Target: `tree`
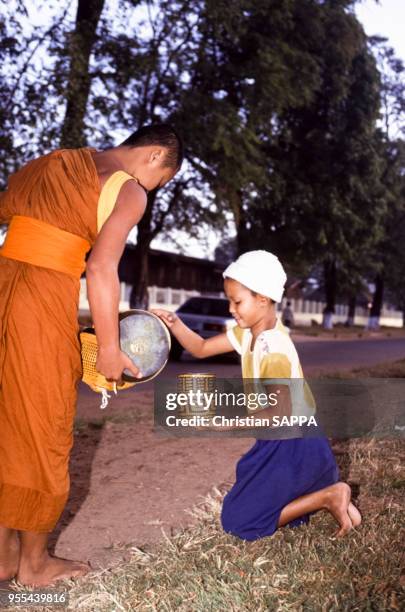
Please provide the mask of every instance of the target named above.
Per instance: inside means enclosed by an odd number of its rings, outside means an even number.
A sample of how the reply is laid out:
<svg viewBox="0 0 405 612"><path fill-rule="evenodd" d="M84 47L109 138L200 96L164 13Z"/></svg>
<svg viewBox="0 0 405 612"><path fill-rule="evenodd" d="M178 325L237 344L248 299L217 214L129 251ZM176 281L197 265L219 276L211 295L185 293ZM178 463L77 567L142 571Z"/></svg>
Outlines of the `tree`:
<svg viewBox="0 0 405 612"><path fill-rule="evenodd" d="M102 15L104 0L78 1L74 27L70 28L66 21L67 11L55 16L54 22L49 28L33 33L28 41L23 38L24 19L29 16L23 4L17 20L10 12L4 30L16 31L17 37L5 37L4 52L11 58L23 53L24 46L33 47L20 62L20 72L15 78L5 69L2 79L7 86L2 90L11 106L10 116L3 148L13 152L13 167L17 166L33 155L44 153L59 142L61 146L82 146L88 142L110 145L125 128L133 131L143 124L155 121L170 120L181 101L182 89L188 87L184 76L192 49L191 35L195 24L195 14L187 12L188 2L138 2L131 0L120 0L118 16ZM147 211L138 229L138 265L134 273L134 288L131 305L145 304L147 280L147 253L152 239L161 231L169 231L174 227L189 227L192 221L195 229L204 222L213 223L214 218L221 217L221 212L214 211L211 197L199 201L195 193L186 191L191 179L189 174L170 189L163 197L155 193L150 195ZM147 24L139 16L132 27L127 27L138 4L148 11ZM46 67L40 65L35 56L39 49L46 55ZM30 99L34 113L25 115L20 112ZM11 171L11 155L3 155L10 164L4 171L4 177ZM22 136L22 148L16 147L16 139ZM64 121L60 120L64 108Z"/></svg>
<svg viewBox="0 0 405 612"><path fill-rule="evenodd" d="M86 145L85 124L86 109L90 91L92 75L89 69L90 56L96 40L96 29L106 0L78 0L75 29L70 35L68 55L70 63L69 77L65 89L66 110L61 132L60 143L61 148L81 147Z"/></svg>
<svg viewBox="0 0 405 612"><path fill-rule="evenodd" d="M382 81L381 112L382 125L377 134L378 144L383 162L383 169L381 181L385 191L384 195L387 210L382 227L383 231L374 251L373 256L376 263L376 274L374 278L374 292L368 325L369 329L378 329L380 317L384 299L384 290L388 276L391 282L397 277L392 268L392 264L397 269L402 269L402 263L397 251L398 229L402 228L403 208L403 189L404 145L400 138L404 131L402 118L405 110L405 69L402 61L395 57L393 49L386 45L386 40L380 37L373 37L371 41L378 61ZM399 281L398 287L402 286Z"/></svg>
<svg viewBox="0 0 405 612"><path fill-rule="evenodd" d="M309 40L316 35L316 16L319 11L318 3L311 0L300 2L276 2L240 0L231 4L223 1L202 3L205 10L201 10L199 30L201 34L195 61L190 71L192 86L185 98L182 117L191 117L191 132L196 135L190 163L201 171L214 191L218 203L233 212L237 233L238 251L247 250L251 222L248 214L261 190L277 188L277 177L273 177L272 162L263 143L271 143L278 133L280 114L290 107L303 107L311 98L318 83L318 65ZM201 117L200 108L205 111Z"/></svg>
<svg viewBox="0 0 405 612"><path fill-rule="evenodd" d="M361 27L353 15L345 10L345 3L329 2L318 8L322 12L317 39L313 41L313 51L319 62L320 81L313 101L300 108L290 108L280 116L280 127L277 139L268 145L268 154L273 164L272 171L273 181L277 189L267 187L259 208L251 207L248 216L249 224L260 232L262 246L276 244L285 254L310 265L317 261L323 265L326 303L324 325L331 326L339 278L359 269L358 264L380 237L380 223L384 210L383 190L380 184L381 162L376 151L374 135L379 106L379 78L374 59L367 45L367 40Z"/></svg>
<svg viewBox="0 0 405 612"><path fill-rule="evenodd" d="M61 49L64 45L70 14L70 1L62 6L57 2L47 2L46 7L50 15L49 23L34 27L31 22L31 13L42 8L29 6L22 2L13 3L2 0L0 15L1 40L0 47L0 118L2 129L0 140L0 180L3 188L6 184L7 177L27 160L50 150L59 140L60 127L61 99L58 80L55 76L55 48Z"/></svg>
<svg viewBox="0 0 405 612"><path fill-rule="evenodd" d="M191 86L189 73L198 34L198 13L193 12L194 4L187 2L171 2L163 1L147 3L148 13L144 23L139 23L139 29L145 33L138 35L130 31L121 32L119 36L111 34L109 27L103 26L99 42L95 48L95 55L99 67L95 76L102 93L93 96L90 101L90 107L96 114L101 112L110 118L110 129L122 130L122 125L131 125L133 130L148 122L169 121L178 127L181 133L190 133L190 124L181 112L184 96ZM222 212L216 209L211 197L198 197L198 191L205 192L204 180L199 172L185 169L185 173L162 193L154 193L149 195L147 210L138 227L133 287L130 298L130 307L146 307L148 300L147 290L148 282L148 254L151 242L161 232L167 233L175 229L187 229L193 236L201 224L207 223L212 224L217 219L222 218ZM193 191L189 188L193 182Z"/></svg>
<svg viewBox="0 0 405 612"><path fill-rule="evenodd" d="M378 329L385 288L388 288L392 300L403 312L405 304L404 279L402 275L405 270L404 241L405 237L405 180L404 176L405 160L405 142L400 139L389 141L382 137L381 142L381 154L384 158L385 164L382 180L386 191L387 212L384 219L384 232L373 253L378 272L375 278L375 289L368 327L374 329Z"/></svg>

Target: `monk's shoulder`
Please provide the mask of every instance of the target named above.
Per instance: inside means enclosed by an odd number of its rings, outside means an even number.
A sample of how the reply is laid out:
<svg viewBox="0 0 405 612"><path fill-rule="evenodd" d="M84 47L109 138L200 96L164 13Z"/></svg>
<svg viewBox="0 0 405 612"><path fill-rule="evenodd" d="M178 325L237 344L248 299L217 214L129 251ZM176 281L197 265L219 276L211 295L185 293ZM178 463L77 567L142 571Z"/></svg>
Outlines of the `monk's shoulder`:
<svg viewBox="0 0 405 612"><path fill-rule="evenodd" d="M122 185L120 189L118 194L117 201L121 199L121 200L131 202L135 201L146 205L147 197L145 191L139 184L136 180L131 178L125 181Z"/></svg>
<svg viewBox="0 0 405 612"><path fill-rule="evenodd" d="M100 190L98 174L91 155L91 149L87 148L65 149L60 149L56 149L49 153L46 162L46 167L49 171L50 178L53 175L56 181L64 183L66 179L74 188L83 189L83 187L90 188L96 197Z"/></svg>
<svg viewBox="0 0 405 612"><path fill-rule="evenodd" d="M139 215L143 214L146 208L147 202L147 197L144 190L136 181L130 179L122 184L117 195L114 207L114 211L119 214L133 216L139 220Z"/></svg>

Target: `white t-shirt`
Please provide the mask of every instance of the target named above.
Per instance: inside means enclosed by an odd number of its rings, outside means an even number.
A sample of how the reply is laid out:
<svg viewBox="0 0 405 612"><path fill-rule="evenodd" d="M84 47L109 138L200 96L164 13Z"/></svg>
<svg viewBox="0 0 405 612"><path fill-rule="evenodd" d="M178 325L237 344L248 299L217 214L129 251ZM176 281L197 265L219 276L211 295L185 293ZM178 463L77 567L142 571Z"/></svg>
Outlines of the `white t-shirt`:
<svg viewBox="0 0 405 612"><path fill-rule="evenodd" d="M290 337L289 332L278 318L274 328L261 332L256 339L253 351L251 350L252 336L250 329L243 329L237 325L227 330L227 336L235 350L241 355L242 365L242 375L244 379L251 379L249 389L258 392L263 392L265 384L270 385L275 383L270 379L295 379L290 382L284 381L284 384L289 384L292 401L292 415L309 415L314 414L316 407L315 401L311 391L303 376L303 372L296 349ZM266 384L263 379L269 379Z"/></svg>

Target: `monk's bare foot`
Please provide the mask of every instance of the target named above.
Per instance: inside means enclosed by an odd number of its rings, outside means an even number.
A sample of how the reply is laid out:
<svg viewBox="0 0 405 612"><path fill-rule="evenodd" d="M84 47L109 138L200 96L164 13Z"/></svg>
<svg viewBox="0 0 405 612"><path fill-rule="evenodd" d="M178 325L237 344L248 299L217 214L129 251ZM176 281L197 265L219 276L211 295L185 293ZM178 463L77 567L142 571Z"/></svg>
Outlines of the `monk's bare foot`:
<svg viewBox="0 0 405 612"><path fill-rule="evenodd" d="M25 586L49 586L60 580L73 578L83 576L88 573L91 569L89 565L82 562L67 560L45 554L40 560L27 560L21 559L16 581Z"/></svg>
<svg viewBox="0 0 405 612"><path fill-rule="evenodd" d="M327 488L327 497L326 508L328 509L339 524L340 528L333 536L337 538L340 538L347 534L353 527L353 524L348 512L351 496L351 488L345 483L339 482Z"/></svg>
<svg viewBox="0 0 405 612"><path fill-rule="evenodd" d="M358 527L361 523L362 519L361 515L359 511L354 505L351 501L348 507L348 514L352 522L354 528Z"/></svg>
<svg viewBox="0 0 405 612"><path fill-rule="evenodd" d="M0 581L5 581L13 579L17 573L19 562L19 556L20 546L17 531L0 526Z"/></svg>

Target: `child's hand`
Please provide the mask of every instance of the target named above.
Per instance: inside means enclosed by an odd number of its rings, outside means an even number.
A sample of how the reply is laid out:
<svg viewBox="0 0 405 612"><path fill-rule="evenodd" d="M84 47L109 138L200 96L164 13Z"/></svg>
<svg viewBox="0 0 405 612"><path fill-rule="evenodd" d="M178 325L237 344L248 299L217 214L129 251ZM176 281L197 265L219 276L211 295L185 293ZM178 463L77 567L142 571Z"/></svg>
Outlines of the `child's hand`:
<svg viewBox="0 0 405 612"><path fill-rule="evenodd" d="M178 316L173 312L162 309L152 309L149 311L161 318L164 323L170 328L171 328L178 319Z"/></svg>

